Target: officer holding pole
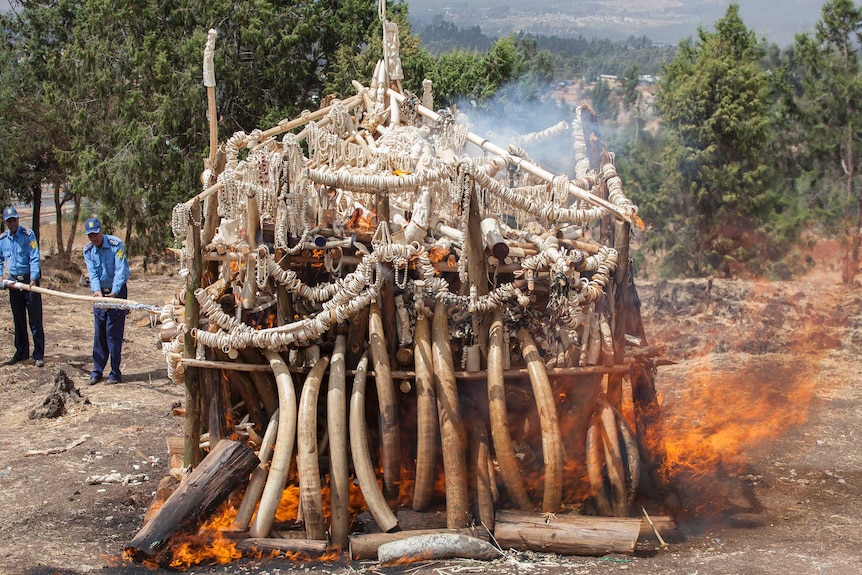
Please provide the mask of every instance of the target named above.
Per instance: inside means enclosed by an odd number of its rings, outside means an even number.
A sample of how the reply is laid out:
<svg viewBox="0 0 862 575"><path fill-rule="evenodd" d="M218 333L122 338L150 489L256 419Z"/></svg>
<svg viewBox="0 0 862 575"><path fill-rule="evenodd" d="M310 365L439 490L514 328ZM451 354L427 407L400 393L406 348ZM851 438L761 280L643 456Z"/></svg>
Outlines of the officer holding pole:
<svg viewBox="0 0 862 575"><path fill-rule="evenodd" d="M127 255L122 241L117 237L102 233L102 225L98 219L92 218L85 221L85 231L90 241L82 250L87 269L93 296L99 298L127 298L127 283L130 273ZM121 356L125 322L127 311L123 309L108 309L93 306L94 318L93 367L88 384L93 385L101 381L107 362L110 357L110 372L105 384L114 384L122 382L121 363Z"/></svg>
<svg viewBox="0 0 862 575"><path fill-rule="evenodd" d="M18 212L14 206L9 206L2 211L7 230L0 235L0 256L2 260L3 279L38 287L41 274L40 252L37 238L33 231L19 224ZM28 319L33 338L33 358L37 367L43 367L45 342L43 326L42 302L40 293L10 288L9 299L13 317L15 354L1 365L12 365L29 358L29 340L27 330ZM6 288L6 281L2 281L2 286Z"/></svg>

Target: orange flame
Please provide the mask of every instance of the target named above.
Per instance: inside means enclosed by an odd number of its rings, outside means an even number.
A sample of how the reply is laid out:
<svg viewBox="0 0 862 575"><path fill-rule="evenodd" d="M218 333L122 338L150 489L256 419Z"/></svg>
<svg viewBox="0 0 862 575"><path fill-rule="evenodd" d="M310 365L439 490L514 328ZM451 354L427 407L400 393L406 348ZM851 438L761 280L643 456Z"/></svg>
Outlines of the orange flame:
<svg viewBox="0 0 862 575"><path fill-rule="evenodd" d="M765 362L760 358L752 358L747 364L736 365L730 375L724 375L728 368L722 367L722 378L715 377L712 366L705 360L701 360L698 372L689 374L689 378L679 396L662 400L664 446L666 453L666 464L663 471L680 493L684 513L703 515L721 511L732 494L726 477L742 474L748 461L767 450L773 441L793 427L805 423L816 388L816 380L810 372L810 358L795 357L777 362Z"/></svg>
<svg viewBox="0 0 862 575"><path fill-rule="evenodd" d="M242 553L237 549L236 542L229 539L224 535L223 531L231 526L238 510L229 504L225 504L203 524L195 535L185 535L171 547L172 557L170 564L170 568L186 570L193 565L204 563L219 564L225 564L238 559L242 557Z"/></svg>
<svg viewBox="0 0 862 575"><path fill-rule="evenodd" d="M376 213L372 211L368 212L361 208L357 207L352 214L347 223L347 229L358 231L370 231L376 229Z"/></svg>

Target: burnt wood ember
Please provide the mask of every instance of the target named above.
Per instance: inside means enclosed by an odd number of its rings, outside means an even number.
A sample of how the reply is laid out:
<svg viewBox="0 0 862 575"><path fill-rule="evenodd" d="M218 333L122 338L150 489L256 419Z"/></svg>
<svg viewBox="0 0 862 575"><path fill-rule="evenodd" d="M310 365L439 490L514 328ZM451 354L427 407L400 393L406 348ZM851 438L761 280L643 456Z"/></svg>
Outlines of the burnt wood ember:
<svg viewBox="0 0 862 575"><path fill-rule="evenodd" d="M172 537L196 531L205 519L240 485L246 480L260 462L252 450L240 443L222 439L170 496L162 506L125 547L126 554L138 562L149 561L164 565L169 564L172 558L169 546Z"/></svg>

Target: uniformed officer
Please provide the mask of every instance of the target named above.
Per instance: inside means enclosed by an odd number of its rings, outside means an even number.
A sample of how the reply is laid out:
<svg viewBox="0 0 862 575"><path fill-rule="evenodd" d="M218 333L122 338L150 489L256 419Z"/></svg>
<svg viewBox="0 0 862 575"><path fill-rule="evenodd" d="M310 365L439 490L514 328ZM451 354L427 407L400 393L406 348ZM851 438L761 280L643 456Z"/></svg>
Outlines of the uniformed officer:
<svg viewBox="0 0 862 575"><path fill-rule="evenodd" d="M3 209L3 217L8 229L0 235L0 253L4 279L31 285L38 286L41 275L40 253L37 238L33 231L19 224L18 213L14 205ZM18 289L10 288L9 299L13 317L15 354L2 365L12 365L29 358L29 340L27 330L28 319L33 338L33 358L37 367L44 367L44 338L41 294Z"/></svg>
<svg viewBox="0 0 862 575"><path fill-rule="evenodd" d="M85 221L85 231L90 241L83 249L83 255L87 267L90 284L94 297L117 298L127 298L127 283L130 273L127 255L122 241L114 236L103 234L100 221L94 217ZM121 356L126 314L126 309L109 309L93 306L94 318L93 367L88 384L93 385L100 381L109 358L111 367L106 384L114 384L122 381L121 364Z"/></svg>

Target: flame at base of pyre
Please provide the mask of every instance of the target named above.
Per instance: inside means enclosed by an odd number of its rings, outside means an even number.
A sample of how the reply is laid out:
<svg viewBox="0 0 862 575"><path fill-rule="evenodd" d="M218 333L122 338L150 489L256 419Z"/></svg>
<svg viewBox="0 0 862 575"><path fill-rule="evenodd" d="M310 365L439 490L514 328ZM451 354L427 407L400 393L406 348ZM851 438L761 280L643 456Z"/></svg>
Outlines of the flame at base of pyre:
<svg viewBox="0 0 862 575"><path fill-rule="evenodd" d="M661 429L667 459L660 473L675 488L679 516L705 518L728 513L758 513L763 507L753 494L751 470L755 462L767 459L776 442L784 441L784 436L807 420L818 384L813 366L818 362L809 355L768 357L754 356L746 363L723 367L719 377L707 358L699 360L697 368L679 377L685 382L662 398L663 419Z"/></svg>

